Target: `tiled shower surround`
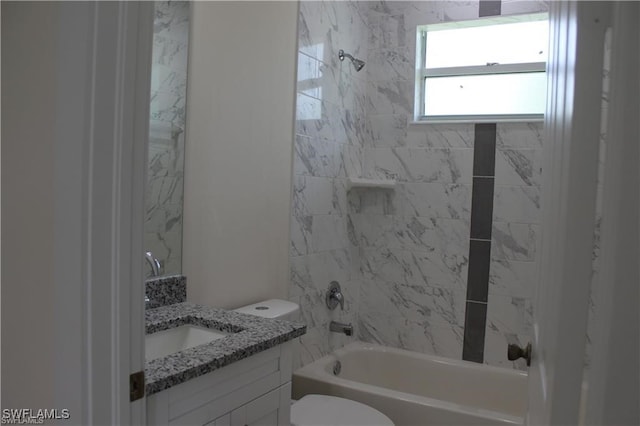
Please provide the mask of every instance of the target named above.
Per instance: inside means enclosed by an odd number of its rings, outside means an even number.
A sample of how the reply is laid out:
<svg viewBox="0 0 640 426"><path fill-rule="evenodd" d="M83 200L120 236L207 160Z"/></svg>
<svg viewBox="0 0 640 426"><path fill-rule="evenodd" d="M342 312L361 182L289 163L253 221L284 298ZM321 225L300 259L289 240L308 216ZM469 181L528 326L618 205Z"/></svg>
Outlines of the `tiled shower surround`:
<svg viewBox="0 0 640 426"><path fill-rule="evenodd" d="M304 2L300 3L298 71L295 144L294 148L293 207L291 223L291 272L290 299L300 304L308 333L301 338L301 360L303 364L318 358L346 342L346 337L329 332L329 321L336 320L355 323L361 286L359 267L359 250L348 233L350 217L347 202L346 177L362 175L363 148L367 140L366 107L367 74L363 71L357 73L348 60L340 63L337 52L342 49L358 58L366 58L368 39L367 20L368 4L360 2ZM329 312L324 301L325 293L331 280L339 281L346 299L344 310Z"/></svg>
<svg viewBox="0 0 640 426"><path fill-rule="evenodd" d="M474 156L475 124L412 124L414 85L415 25L479 18L479 2L300 2L298 83L291 246L291 276L290 299L299 303L309 330L302 340L301 360L303 364L327 354L348 341L346 337L327 331L331 319L354 323L356 339L460 359L462 355L467 300L480 304L486 318L481 361L489 364L520 368L523 364L506 361L507 342L527 343L531 332L532 294L537 275L540 184L542 145L542 123L498 123L495 127L495 170L491 180L493 196L491 238L479 241L486 249L470 252L488 265L486 299L481 303L467 296L471 237L472 198L474 194ZM346 188L346 177L392 178L398 182L393 190ZM328 311L323 300L326 290L330 281L339 280L346 297L345 310ZM546 11L546 2L501 2L502 15ZM340 63L336 55L340 48L367 62L358 74L348 61ZM466 318L474 324L483 319Z"/></svg>
<svg viewBox="0 0 640 426"><path fill-rule="evenodd" d="M145 207L145 233L144 237L145 251L150 251L163 263L163 275L177 274L181 272L182 254L182 211L183 195L185 111L187 68L187 57L189 30L189 3L180 1L163 1L154 3L154 27L152 67L152 81L150 105L150 127L148 171Z"/></svg>

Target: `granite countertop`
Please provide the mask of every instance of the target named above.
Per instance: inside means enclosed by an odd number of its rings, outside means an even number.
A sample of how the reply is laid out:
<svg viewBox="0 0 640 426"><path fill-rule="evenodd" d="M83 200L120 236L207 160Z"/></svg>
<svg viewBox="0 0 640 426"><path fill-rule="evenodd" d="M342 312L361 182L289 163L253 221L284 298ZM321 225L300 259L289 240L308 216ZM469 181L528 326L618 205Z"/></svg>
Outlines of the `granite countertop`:
<svg viewBox="0 0 640 426"><path fill-rule="evenodd" d="M226 310L187 303L178 303L171 305L146 310L146 333L148 334L189 324L231 333L224 337L207 344L191 348L163 357L145 362L146 396L153 394L228 365L242 359L303 335L306 331L306 326L302 324L259 317Z"/></svg>

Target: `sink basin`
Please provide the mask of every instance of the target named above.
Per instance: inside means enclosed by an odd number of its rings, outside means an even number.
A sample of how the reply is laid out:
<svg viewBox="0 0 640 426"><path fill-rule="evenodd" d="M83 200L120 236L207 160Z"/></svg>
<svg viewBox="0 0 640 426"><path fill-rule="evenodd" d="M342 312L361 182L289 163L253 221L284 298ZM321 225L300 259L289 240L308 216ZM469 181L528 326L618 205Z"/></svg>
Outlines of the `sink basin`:
<svg viewBox="0 0 640 426"><path fill-rule="evenodd" d="M146 335L145 348L145 359L150 360L162 357L193 347L208 343L226 336L229 334L224 332L207 328L191 325L186 325Z"/></svg>

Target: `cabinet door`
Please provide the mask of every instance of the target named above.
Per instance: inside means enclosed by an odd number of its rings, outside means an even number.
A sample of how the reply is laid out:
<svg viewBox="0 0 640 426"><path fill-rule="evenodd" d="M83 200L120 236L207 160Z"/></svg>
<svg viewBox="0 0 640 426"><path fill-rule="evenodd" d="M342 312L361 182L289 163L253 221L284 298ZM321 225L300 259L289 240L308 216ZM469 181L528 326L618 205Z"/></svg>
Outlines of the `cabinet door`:
<svg viewBox="0 0 640 426"><path fill-rule="evenodd" d="M261 418L247 423L246 426L273 426L278 425L278 409L275 409Z"/></svg>
<svg viewBox="0 0 640 426"><path fill-rule="evenodd" d="M279 414L281 406L281 399L282 387L261 396L231 412L231 426L277 426L280 424L279 419ZM288 416L283 417L288 419Z"/></svg>
<svg viewBox="0 0 640 426"><path fill-rule="evenodd" d="M230 426L231 424L231 413L226 413L228 414L223 415L211 422L207 423L202 426Z"/></svg>

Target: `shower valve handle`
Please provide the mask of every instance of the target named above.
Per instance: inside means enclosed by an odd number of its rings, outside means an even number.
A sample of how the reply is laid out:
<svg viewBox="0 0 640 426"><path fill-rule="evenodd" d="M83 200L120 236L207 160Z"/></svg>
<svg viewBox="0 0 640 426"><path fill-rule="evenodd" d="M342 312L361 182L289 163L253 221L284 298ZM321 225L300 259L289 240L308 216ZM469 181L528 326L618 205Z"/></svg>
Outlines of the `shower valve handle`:
<svg viewBox="0 0 640 426"><path fill-rule="evenodd" d="M344 297L341 291L340 284L336 281L332 281L326 294L326 305L330 310L334 310L339 303L341 310L344 310Z"/></svg>

